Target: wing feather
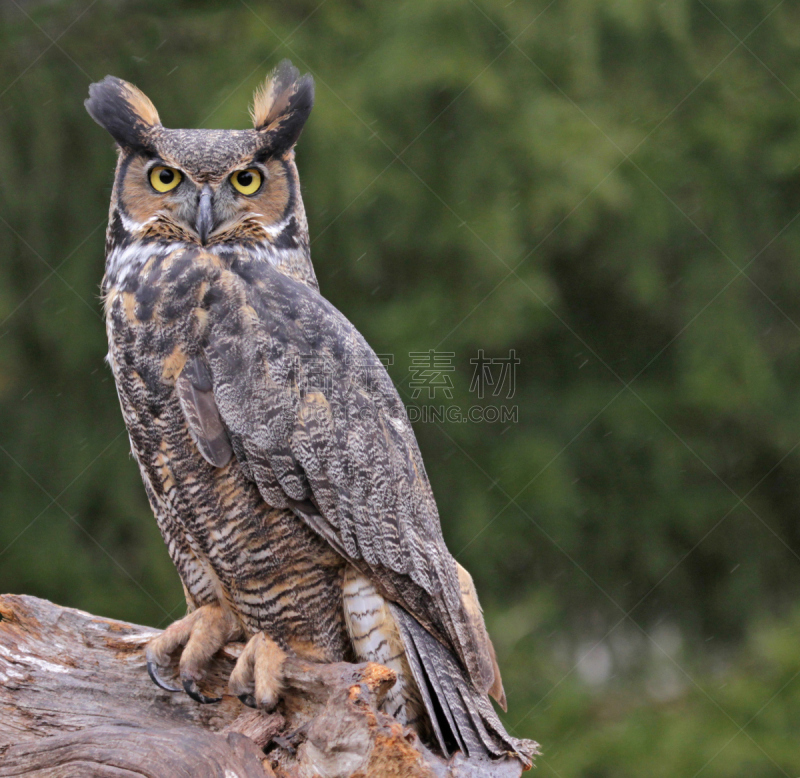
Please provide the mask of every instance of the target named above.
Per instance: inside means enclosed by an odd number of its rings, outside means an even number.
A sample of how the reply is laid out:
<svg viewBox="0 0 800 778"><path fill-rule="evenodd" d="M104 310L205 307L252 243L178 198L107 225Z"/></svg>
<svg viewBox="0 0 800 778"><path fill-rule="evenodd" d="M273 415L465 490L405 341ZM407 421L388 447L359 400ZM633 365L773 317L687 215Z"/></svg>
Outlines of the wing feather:
<svg viewBox="0 0 800 778"><path fill-rule="evenodd" d="M226 466L233 455L231 442L225 429L212 391L211 376L200 358L196 357L187 361L176 382L176 391L193 440L203 456L210 464L220 468Z"/></svg>
<svg viewBox="0 0 800 778"><path fill-rule="evenodd" d="M457 565L444 544L436 505L412 428L399 397L380 360L349 321L314 290L282 274L267 264L240 258L233 261L210 304L203 356L211 374L214 401L237 457L241 456L266 501L277 508L291 508L362 572L368 573L388 598L401 604L437 639L454 650L476 689L483 693L495 684L495 665L481 616L477 620L463 602Z"/></svg>

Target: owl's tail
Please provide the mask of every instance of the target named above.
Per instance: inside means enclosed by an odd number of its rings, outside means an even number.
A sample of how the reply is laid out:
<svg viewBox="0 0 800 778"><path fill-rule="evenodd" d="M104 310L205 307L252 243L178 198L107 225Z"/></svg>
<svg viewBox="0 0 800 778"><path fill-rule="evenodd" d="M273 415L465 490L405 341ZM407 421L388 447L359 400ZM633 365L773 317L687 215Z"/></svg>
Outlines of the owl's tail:
<svg viewBox="0 0 800 778"><path fill-rule="evenodd" d="M516 758L527 768L531 766L533 758L538 752L538 745L533 741L514 738L506 732L487 696L476 691L468 679L465 672L449 650L431 635L410 615L401 607L391 603L390 607L400 633L412 673L419 689L435 735L442 752L449 757L452 752L459 750L472 760L493 759L504 757Z"/></svg>

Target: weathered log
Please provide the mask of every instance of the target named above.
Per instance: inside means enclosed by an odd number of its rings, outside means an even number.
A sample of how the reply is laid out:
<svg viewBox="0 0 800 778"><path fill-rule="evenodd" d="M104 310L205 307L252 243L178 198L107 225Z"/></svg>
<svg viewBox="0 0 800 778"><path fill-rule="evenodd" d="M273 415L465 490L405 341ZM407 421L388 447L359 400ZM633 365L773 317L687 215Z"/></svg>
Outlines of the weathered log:
<svg viewBox="0 0 800 778"><path fill-rule="evenodd" d="M91 727L71 733L32 740L24 740L7 748L0 758L0 775L45 778L83 778L90 776L159 778L166 775L178 778L218 777L263 778L271 773L262 765L263 753L248 737L234 733L224 736L208 732L198 727L165 730L125 725Z"/></svg>
<svg viewBox="0 0 800 778"><path fill-rule="evenodd" d="M160 631L100 617L28 596L0 595L0 776L53 777L98 776L163 778L276 778L397 776L449 778L517 778L522 771L519 761L468 762L459 753L447 762L426 748L414 732L378 710L379 703L394 681L394 672L377 664L320 664L289 657L285 667L285 693L276 713L250 710L226 691L226 681L242 645L233 643L218 655L203 691L223 698L218 704L200 705L181 693L169 694L152 684L145 669L144 645Z"/></svg>

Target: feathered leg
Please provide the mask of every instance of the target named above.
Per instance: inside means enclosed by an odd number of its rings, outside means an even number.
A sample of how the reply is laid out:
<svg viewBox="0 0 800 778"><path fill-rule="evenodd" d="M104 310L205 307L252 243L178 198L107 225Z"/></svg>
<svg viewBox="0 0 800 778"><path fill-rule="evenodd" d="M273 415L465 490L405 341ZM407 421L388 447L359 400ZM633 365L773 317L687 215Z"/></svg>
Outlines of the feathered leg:
<svg viewBox="0 0 800 778"><path fill-rule="evenodd" d="M394 618L389 610L389 604L369 579L352 567L348 567L345 572L343 590L345 619L358 661L373 661L388 667L397 673L397 680L384 698L381 709L402 723L413 727L425 737L428 733L425 726L427 718L423 704L406 660L403 644Z"/></svg>

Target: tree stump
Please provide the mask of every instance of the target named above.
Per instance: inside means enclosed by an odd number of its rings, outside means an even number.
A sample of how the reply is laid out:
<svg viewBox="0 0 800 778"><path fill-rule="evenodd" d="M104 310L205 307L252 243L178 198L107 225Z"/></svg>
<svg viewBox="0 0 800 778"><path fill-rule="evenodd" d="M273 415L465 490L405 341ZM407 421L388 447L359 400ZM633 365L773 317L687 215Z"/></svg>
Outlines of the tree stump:
<svg viewBox="0 0 800 778"><path fill-rule="evenodd" d="M0 595L0 776L68 778L89 776L167 778L358 778L399 776L414 778L518 778L523 768L518 760L466 761L460 753L446 761L428 749L411 730L378 710L379 703L396 678L391 670L378 664L320 664L289 657L285 669L285 694L276 713L251 710L226 691L226 681L242 645L232 643L218 655L203 691L224 698L218 704L200 705L184 694L164 692L151 682L145 669L144 646L159 630L99 617L28 596Z"/></svg>

